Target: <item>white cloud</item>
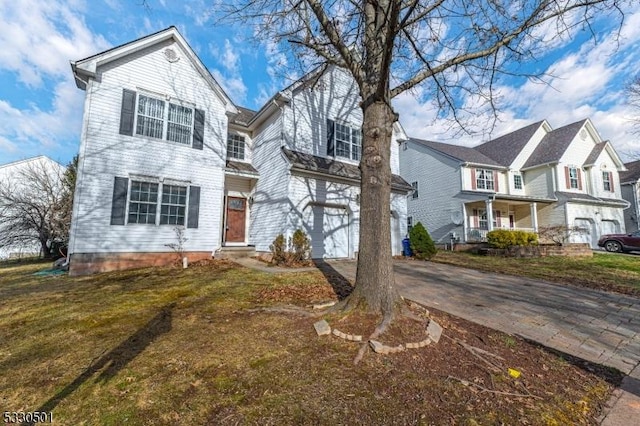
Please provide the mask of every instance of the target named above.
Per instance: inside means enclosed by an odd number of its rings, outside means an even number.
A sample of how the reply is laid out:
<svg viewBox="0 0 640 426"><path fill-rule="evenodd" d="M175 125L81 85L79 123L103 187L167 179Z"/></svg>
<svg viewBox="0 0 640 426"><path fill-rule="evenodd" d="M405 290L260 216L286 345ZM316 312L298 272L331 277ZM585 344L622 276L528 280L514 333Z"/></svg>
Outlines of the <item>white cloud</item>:
<svg viewBox="0 0 640 426"><path fill-rule="evenodd" d="M109 47L108 42L101 36L93 34L84 21L83 15L85 4L81 1L49 1L23 0L17 8L14 1L0 0L0 43L3 47L0 51L0 69L13 75L18 83L18 89L23 91L23 99L32 100L27 107L19 107L6 99L0 99L0 157L14 157L18 154L22 157L47 153L54 157L70 157L75 152L81 124L84 93L75 87L69 61L83 58ZM69 154L60 150L73 150Z"/></svg>
<svg viewBox="0 0 640 426"><path fill-rule="evenodd" d="M577 52L568 52L548 68L547 73L554 76L549 85L531 81L518 85L497 87L498 120L492 135L461 135L449 127L446 121L438 118L438 112L430 101L419 102L424 92L417 91L415 96L404 94L393 101L400 115L400 119L408 134L417 137L451 142L471 146L546 118L554 128L590 117L603 139L610 140L620 153L633 151L640 152L640 137L631 133L631 117L640 115L640 111L633 111L626 103L624 84L638 70L636 65L640 60L640 6L633 11L628 11L618 39L616 30L601 36L597 44L590 40L584 43ZM475 99L467 97L463 99L466 107L472 106Z"/></svg>
<svg viewBox="0 0 640 426"><path fill-rule="evenodd" d="M0 68L17 73L21 82L33 87L41 86L43 77L48 76L59 78L69 75L69 59L78 59L105 48L109 45L103 37L94 35L87 27L80 13L82 4L67 2L23 0L18 8L12 0L0 0L0 43L3 47L0 51Z"/></svg>

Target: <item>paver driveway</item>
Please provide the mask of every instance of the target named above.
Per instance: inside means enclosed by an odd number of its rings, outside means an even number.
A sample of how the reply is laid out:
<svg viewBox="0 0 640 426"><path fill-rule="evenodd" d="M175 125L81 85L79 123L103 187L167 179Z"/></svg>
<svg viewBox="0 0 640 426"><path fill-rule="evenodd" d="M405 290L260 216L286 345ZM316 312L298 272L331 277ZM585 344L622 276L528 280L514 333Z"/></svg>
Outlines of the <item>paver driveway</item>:
<svg viewBox="0 0 640 426"><path fill-rule="evenodd" d="M622 295L575 287L564 286L526 278L483 272L430 262L408 261L396 261L395 266L396 282L402 295L438 309L483 325L512 334L517 334L563 352L594 362L614 367L628 375L640 362L640 299ZM332 262L331 266L348 278L355 278L355 262Z"/></svg>

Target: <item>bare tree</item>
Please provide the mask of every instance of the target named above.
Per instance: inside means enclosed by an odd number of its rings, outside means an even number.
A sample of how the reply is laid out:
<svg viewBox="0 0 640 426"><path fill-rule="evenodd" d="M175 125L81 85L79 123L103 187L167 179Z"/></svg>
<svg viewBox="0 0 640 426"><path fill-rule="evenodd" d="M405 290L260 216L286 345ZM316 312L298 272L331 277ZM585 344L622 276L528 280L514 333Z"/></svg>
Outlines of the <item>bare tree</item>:
<svg viewBox="0 0 640 426"><path fill-rule="evenodd" d="M633 123L633 129L635 134L640 134L640 74L638 74L631 82L627 87L628 91L627 95L628 97L628 102L634 110L636 114L632 119ZM634 158L640 158L640 152L635 152L629 153L627 155Z"/></svg>
<svg viewBox="0 0 640 426"><path fill-rule="evenodd" d="M525 75L516 65L535 59L551 46L567 41L580 29L591 30L590 23L597 17L614 15L621 20L626 0L362 0L240 0L223 6L225 17L251 24L256 38L289 45L285 49L309 69L325 63L348 69L359 89L363 114L363 148L361 162L360 237L355 290L345 302L346 309L361 306L384 315L384 320L376 332L382 332L391 321L399 305L399 296L394 284L390 240L390 148L393 124L398 118L392 106L392 99L405 92L418 90L433 101L443 117L447 115L460 124L483 107L494 110L494 88L502 75Z"/></svg>
<svg viewBox="0 0 640 426"><path fill-rule="evenodd" d="M0 247L9 248L13 246L24 246L39 244L42 257L52 257L51 249L53 243L65 244L68 240L73 200L73 187L75 187L75 177L71 177L69 170L52 168L44 162L36 161L18 169L16 173L0 183Z"/></svg>

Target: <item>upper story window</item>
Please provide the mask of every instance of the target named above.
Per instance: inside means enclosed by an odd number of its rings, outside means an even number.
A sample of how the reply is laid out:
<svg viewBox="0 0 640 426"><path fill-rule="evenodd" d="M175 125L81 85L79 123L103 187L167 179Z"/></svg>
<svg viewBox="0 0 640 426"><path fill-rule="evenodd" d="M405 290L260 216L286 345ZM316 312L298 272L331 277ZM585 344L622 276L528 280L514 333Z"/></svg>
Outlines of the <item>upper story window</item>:
<svg viewBox="0 0 640 426"><path fill-rule="evenodd" d="M129 136L141 136L170 141L186 145L199 150L203 150L204 146L206 112L202 110L183 105L181 102L164 100L161 95L155 97L145 93L141 93L123 88L122 102L120 113L120 119L119 134Z"/></svg>
<svg viewBox="0 0 640 426"><path fill-rule="evenodd" d="M138 96L136 120L136 134L176 142L183 144L191 144L193 125L193 120L194 110L191 108L157 99L140 93Z"/></svg>
<svg viewBox="0 0 640 426"><path fill-rule="evenodd" d="M332 156L341 157L353 160L359 161L361 157L362 137L361 130L344 124L338 123L332 120L327 120L327 155Z"/></svg>
<svg viewBox="0 0 640 426"><path fill-rule="evenodd" d="M514 189L518 190L522 190L523 188L523 184L522 175L517 174L515 175L514 176Z"/></svg>
<svg viewBox="0 0 640 426"><path fill-rule="evenodd" d="M482 169L475 169L475 173L476 187L477 189L494 190L494 175L492 170Z"/></svg>
<svg viewBox="0 0 640 426"><path fill-rule="evenodd" d="M418 182L416 181L411 183L411 185L413 189L412 194L412 199L416 199L419 198L418 187Z"/></svg>
<svg viewBox="0 0 640 426"><path fill-rule="evenodd" d="M565 177L567 185L567 189L575 189L582 190L582 178L580 175L580 169L576 167L570 166L564 168Z"/></svg>
<svg viewBox="0 0 640 426"><path fill-rule="evenodd" d="M612 177L612 173L610 172L604 171L602 172L603 180L603 187L604 191L613 192Z"/></svg>
<svg viewBox="0 0 640 426"><path fill-rule="evenodd" d="M232 158L241 160L245 160L245 140L244 136L239 135L235 134L229 134L227 142L227 159Z"/></svg>

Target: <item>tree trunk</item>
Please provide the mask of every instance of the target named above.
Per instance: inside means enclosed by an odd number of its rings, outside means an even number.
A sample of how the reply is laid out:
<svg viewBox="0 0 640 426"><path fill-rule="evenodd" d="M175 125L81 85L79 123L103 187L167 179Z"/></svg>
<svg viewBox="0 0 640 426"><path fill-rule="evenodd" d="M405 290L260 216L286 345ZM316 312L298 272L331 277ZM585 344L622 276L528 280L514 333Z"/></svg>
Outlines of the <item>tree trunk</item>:
<svg viewBox="0 0 640 426"><path fill-rule="evenodd" d="M395 287L391 249L390 206L391 173L390 164L390 150L395 114L387 102L380 101L363 102L363 146L361 163L360 226L359 248L355 288L348 302L348 306L365 305L368 310L389 316L393 315L399 300L399 294Z"/></svg>

